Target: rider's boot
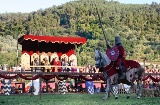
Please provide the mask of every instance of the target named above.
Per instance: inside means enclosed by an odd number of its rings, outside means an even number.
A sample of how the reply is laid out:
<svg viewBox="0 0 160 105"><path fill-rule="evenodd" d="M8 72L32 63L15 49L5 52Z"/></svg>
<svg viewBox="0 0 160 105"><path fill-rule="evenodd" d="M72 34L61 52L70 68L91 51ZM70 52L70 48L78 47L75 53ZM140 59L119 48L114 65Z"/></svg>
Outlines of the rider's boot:
<svg viewBox="0 0 160 105"><path fill-rule="evenodd" d="M120 68L120 74L118 79L120 80L125 78L126 76L126 71L125 73L126 70L124 66L123 66L121 67Z"/></svg>
<svg viewBox="0 0 160 105"><path fill-rule="evenodd" d="M124 71L122 74L121 72L119 79L118 77L119 80L124 79L126 75Z"/></svg>

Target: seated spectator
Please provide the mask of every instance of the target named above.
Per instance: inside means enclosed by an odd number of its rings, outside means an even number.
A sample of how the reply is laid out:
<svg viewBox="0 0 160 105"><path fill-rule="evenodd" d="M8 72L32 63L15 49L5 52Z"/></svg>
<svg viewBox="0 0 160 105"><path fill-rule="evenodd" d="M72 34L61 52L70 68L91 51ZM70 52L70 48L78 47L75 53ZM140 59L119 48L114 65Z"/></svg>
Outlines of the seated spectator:
<svg viewBox="0 0 160 105"><path fill-rule="evenodd" d="M93 68L91 65L89 68L89 73L94 73Z"/></svg>
<svg viewBox="0 0 160 105"><path fill-rule="evenodd" d="M24 65L22 68L22 72L25 72L26 68Z"/></svg>
<svg viewBox="0 0 160 105"><path fill-rule="evenodd" d="M99 68L96 68L96 73L99 73Z"/></svg>
<svg viewBox="0 0 160 105"><path fill-rule="evenodd" d="M0 91L1 94L4 94L3 86L1 86Z"/></svg>
<svg viewBox="0 0 160 105"><path fill-rule="evenodd" d="M53 59L51 63L51 65L57 66L61 66L61 62L58 57L57 57L53 58ZM53 67L52 70L54 72L58 72L56 71L61 72L62 70L62 68L60 67L56 67L58 68Z"/></svg>
<svg viewBox="0 0 160 105"><path fill-rule="evenodd" d="M15 87L13 85L11 88L11 93L14 94L15 94Z"/></svg>
<svg viewBox="0 0 160 105"><path fill-rule="evenodd" d="M62 66L66 66L65 61L65 59L63 57L61 60L61 64ZM63 73L66 69L65 67L62 67L62 68Z"/></svg>
<svg viewBox="0 0 160 105"><path fill-rule="evenodd" d="M50 65L53 65L54 66L55 59L54 57L50 63ZM51 67L53 73L55 71L55 67Z"/></svg>
<svg viewBox="0 0 160 105"><path fill-rule="evenodd" d="M155 89L156 89L156 82L153 82L152 84L152 88Z"/></svg>
<svg viewBox="0 0 160 105"><path fill-rule="evenodd" d="M152 69L150 69L149 73L153 73Z"/></svg>
<svg viewBox="0 0 160 105"><path fill-rule="evenodd" d="M39 65L39 61L38 58L34 58L34 59L31 63L32 65L37 66Z"/></svg>
<svg viewBox="0 0 160 105"><path fill-rule="evenodd" d="M68 92L72 92L72 90L69 84L66 88L67 88Z"/></svg>
<svg viewBox="0 0 160 105"><path fill-rule="evenodd" d="M158 66L157 64L155 68L154 67L156 74L158 71Z"/></svg>
<svg viewBox="0 0 160 105"><path fill-rule="evenodd" d="M29 93L31 93L36 91L34 87L35 86L30 86L28 94Z"/></svg>
<svg viewBox="0 0 160 105"><path fill-rule="evenodd" d="M44 61L45 59L44 65L46 66L50 66L50 64L47 58L45 56ZM45 72L50 72L51 68L52 67L45 67Z"/></svg>
<svg viewBox="0 0 160 105"><path fill-rule="evenodd" d="M85 89L82 87L82 84L77 87L79 93L80 92L84 92Z"/></svg>
<svg viewBox="0 0 160 105"><path fill-rule="evenodd" d="M155 69L153 64L151 70L150 68L150 73L155 73Z"/></svg>
<svg viewBox="0 0 160 105"><path fill-rule="evenodd" d="M17 66L16 70L20 72L21 72L22 68L21 64Z"/></svg>
<svg viewBox="0 0 160 105"><path fill-rule="evenodd" d="M21 92L21 90L19 89L21 89L20 86L21 85L16 84L15 89L15 94L20 94Z"/></svg>
<svg viewBox="0 0 160 105"><path fill-rule="evenodd" d="M144 88L150 89L149 88L149 81L145 81Z"/></svg>
<svg viewBox="0 0 160 105"><path fill-rule="evenodd" d="M67 66L71 66L71 61L66 62L67 64ZM67 72L70 72L71 71L71 67L67 67Z"/></svg>
<svg viewBox="0 0 160 105"><path fill-rule="evenodd" d="M76 66L76 64L73 58L70 63L71 63L71 66ZM71 69L72 72L77 72L77 69L73 67Z"/></svg>
<svg viewBox="0 0 160 105"><path fill-rule="evenodd" d="M149 67L147 66L145 66L145 73L149 73L150 71Z"/></svg>
<svg viewBox="0 0 160 105"><path fill-rule="evenodd" d="M80 68L79 72L82 73L84 72L84 68Z"/></svg>
<svg viewBox="0 0 160 105"><path fill-rule="evenodd" d="M37 56L35 59L34 57L34 59L31 63L31 65L36 66L40 65L39 64L39 60ZM39 68L35 67L36 68L32 68L36 70Z"/></svg>
<svg viewBox="0 0 160 105"><path fill-rule="evenodd" d="M101 90L99 91L104 92L105 92L105 86L104 88L103 84L101 84Z"/></svg>
<svg viewBox="0 0 160 105"><path fill-rule="evenodd" d="M42 92L45 93L47 92L46 86L43 86L42 88Z"/></svg>
<svg viewBox="0 0 160 105"><path fill-rule="evenodd" d="M50 93L54 92L53 91L50 85L48 85L48 92Z"/></svg>
<svg viewBox="0 0 160 105"><path fill-rule="evenodd" d="M76 91L75 86L76 88L75 80L74 79L70 79L70 87L72 90L73 92L73 90Z"/></svg>
<svg viewBox="0 0 160 105"><path fill-rule="evenodd" d="M96 73L96 67L94 66L92 66L93 73Z"/></svg>
<svg viewBox="0 0 160 105"><path fill-rule="evenodd" d="M62 58L61 61L61 65L64 66L68 66L67 58L65 57L66 58ZM62 67L62 70L63 72L68 70L67 69L66 67Z"/></svg>

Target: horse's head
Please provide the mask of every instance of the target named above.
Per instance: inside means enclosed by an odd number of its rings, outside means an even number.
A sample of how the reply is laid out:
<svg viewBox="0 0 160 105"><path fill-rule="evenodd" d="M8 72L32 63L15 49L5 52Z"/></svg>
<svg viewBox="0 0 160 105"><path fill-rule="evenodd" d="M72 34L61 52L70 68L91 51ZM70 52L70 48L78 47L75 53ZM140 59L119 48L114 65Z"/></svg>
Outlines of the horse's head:
<svg viewBox="0 0 160 105"><path fill-rule="evenodd" d="M95 50L95 64L96 68L99 68L104 67L110 64L111 61L106 54L103 53L99 50Z"/></svg>

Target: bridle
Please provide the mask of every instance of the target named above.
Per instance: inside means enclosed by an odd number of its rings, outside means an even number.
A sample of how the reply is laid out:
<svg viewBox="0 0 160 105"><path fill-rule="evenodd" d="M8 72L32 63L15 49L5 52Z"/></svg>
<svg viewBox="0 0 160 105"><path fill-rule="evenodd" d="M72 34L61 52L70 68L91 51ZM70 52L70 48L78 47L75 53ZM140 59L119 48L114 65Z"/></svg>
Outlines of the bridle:
<svg viewBox="0 0 160 105"><path fill-rule="evenodd" d="M104 68L105 64L104 66L102 62L103 58L99 50L98 51L99 56L100 60L99 67L100 69L102 66L104 72L105 70L104 71L105 66ZM108 72L113 68L114 64L114 62L112 62L110 68L105 71ZM108 64L107 66L109 66Z"/></svg>

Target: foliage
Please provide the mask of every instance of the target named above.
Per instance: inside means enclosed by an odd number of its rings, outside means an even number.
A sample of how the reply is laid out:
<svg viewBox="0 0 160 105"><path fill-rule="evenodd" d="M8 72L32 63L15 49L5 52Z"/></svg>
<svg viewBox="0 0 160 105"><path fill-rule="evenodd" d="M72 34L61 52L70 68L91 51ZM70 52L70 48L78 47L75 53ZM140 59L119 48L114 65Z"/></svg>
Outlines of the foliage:
<svg viewBox="0 0 160 105"><path fill-rule="evenodd" d="M106 49L104 36L98 19L98 13L99 13L107 38L111 45L114 45L114 37L119 34L122 38L123 42L128 54L127 59L136 59L142 61L146 57L150 61L160 61L160 50L159 46L160 38L160 26L159 28L160 20L160 4L156 3L157 2L152 2L152 4L123 4L113 0L109 1L103 0L79 0L77 1L72 1L65 4L59 6L55 6L41 10L34 11L30 13L6 13L0 14L0 36L1 34L0 41L1 39L0 46L0 52L10 52L16 50L16 41L19 36L24 34L47 35L69 35L74 36L76 35L88 38L86 46L81 47L77 49L79 51L78 60L79 65L84 65L89 63L93 64L94 62L93 54L94 48L101 48L104 52ZM97 14L96 7L98 11Z"/></svg>

